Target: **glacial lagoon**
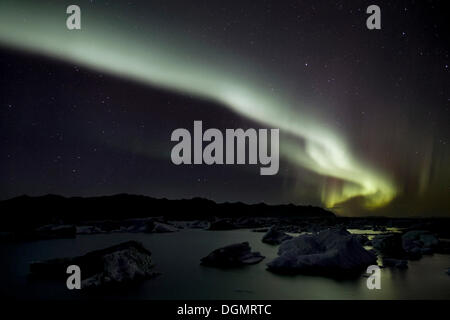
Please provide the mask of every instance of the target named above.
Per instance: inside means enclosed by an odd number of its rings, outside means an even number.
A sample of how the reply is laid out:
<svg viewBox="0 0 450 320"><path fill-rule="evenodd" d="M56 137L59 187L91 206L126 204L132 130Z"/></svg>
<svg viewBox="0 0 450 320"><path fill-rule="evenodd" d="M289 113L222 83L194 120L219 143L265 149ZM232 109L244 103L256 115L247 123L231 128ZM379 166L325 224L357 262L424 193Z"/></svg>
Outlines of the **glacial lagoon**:
<svg viewBox="0 0 450 320"><path fill-rule="evenodd" d="M35 299L101 299L105 298L120 299L177 299L181 300L198 299L370 299L450 299L450 276L445 273L450 264L450 255L436 254L425 256L417 261L409 261L409 268L405 270L386 268L381 269L381 290L368 290L366 284L367 279L364 275L350 280L340 280L317 276L296 275L292 276L274 274L266 270L266 263L276 257L278 246L273 246L260 242L263 234L246 229L223 231L209 231L194 229L186 229L179 232L154 234L136 233L118 233L87 235L80 235L72 239L61 239L16 243L0 243L0 256L2 260L0 267L1 295L14 298ZM151 252L156 271L161 273L159 276L125 288L105 291L67 290L64 280L29 280L29 262L62 257L82 255L90 251L104 248L129 240L141 241ZM259 251L266 257L261 263L240 268L224 270L201 266L200 259L215 249L231 244L248 241L254 251ZM352 230L354 234L368 231Z"/></svg>

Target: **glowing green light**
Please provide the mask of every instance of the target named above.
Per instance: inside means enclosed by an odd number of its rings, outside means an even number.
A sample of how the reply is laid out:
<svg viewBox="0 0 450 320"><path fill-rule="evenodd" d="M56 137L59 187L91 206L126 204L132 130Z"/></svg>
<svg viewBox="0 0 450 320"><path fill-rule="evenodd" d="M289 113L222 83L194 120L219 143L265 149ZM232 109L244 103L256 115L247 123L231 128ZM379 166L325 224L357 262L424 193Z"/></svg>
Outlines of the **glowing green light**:
<svg viewBox="0 0 450 320"><path fill-rule="evenodd" d="M103 19L96 20L83 13L84 20L80 31L70 31L65 28L64 11L61 6L21 1L3 1L0 5L0 44L67 60L94 69L135 80L148 84L213 100L222 104L238 113L268 126L280 129L280 133L285 133L305 140L305 147L301 148L293 142L286 142L281 152L287 160L321 175L335 178L345 181L341 188L324 188L322 192L322 200L327 207L331 207L355 197L361 196L366 198L366 208L376 208L389 203L395 196L397 191L393 182L384 174L364 163L349 151L341 134L335 130L329 129L317 119L299 110L307 110L303 105L299 108L300 102L292 99L290 93L278 91L276 96L262 85L260 80L238 61L234 61L224 52L218 53L191 42L188 47L184 47L176 40L164 40L164 34L131 33L127 29L115 28L113 17L109 24Z"/></svg>

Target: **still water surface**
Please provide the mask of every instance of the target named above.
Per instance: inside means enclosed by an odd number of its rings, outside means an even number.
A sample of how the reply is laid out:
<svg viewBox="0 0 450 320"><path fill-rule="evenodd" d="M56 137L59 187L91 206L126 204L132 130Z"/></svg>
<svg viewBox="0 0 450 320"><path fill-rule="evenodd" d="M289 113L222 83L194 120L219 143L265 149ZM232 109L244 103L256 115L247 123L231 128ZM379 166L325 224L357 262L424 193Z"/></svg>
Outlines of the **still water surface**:
<svg viewBox="0 0 450 320"><path fill-rule="evenodd" d="M367 278L363 277L351 280L337 280L315 276L281 276L266 271L266 263L277 256L277 246L271 246L260 242L263 234L244 230L220 231L184 230L176 233L156 234L115 234L81 235L74 239L64 239L8 244L0 244L0 294L12 297L38 299L106 298L135 299L321 299L450 299L450 277L444 272L450 265L450 255L437 254L425 257L418 261L410 261L408 270L382 269L381 290L368 290L366 286ZM151 251L156 271L163 273L154 279L150 279L138 285L124 289L99 293L66 290L65 281L27 281L29 262L60 257L81 255L89 251L104 248L128 240L139 240ZM218 247L247 240L254 251L259 251L267 257L259 264L231 270L223 270L199 266L199 259Z"/></svg>

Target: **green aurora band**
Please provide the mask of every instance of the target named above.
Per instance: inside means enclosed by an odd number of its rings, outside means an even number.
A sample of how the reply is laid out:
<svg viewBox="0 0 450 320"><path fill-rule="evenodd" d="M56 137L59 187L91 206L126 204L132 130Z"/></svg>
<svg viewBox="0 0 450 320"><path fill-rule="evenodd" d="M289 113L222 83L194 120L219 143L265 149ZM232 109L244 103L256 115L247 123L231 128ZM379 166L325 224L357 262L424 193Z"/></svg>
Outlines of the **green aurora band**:
<svg viewBox="0 0 450 320"><path fill-rule="evenodd" d="M269 90L260 77L252 77L251 64L243 61L226 52L215 52L190 38L188 42L163 28L152 28L150 33L131 29L130 24L123 22L115 23L114 17L108 18L104 11L95 13L95 9L82 9L82 30L70 31L65 28L65 4L50 4L44 2L2 1L0 5L0 45L71 62L96 70L169 90L192 95L219 103L239 114L270 127L277 128L288 137L283 143L281 154L289 161L324 177L330 177L343 181L339 188L323 186L322 202L328 209L356 197L363 197L366 209L374 209L388 204L396 195L398 190L389 176L357 158L349 149L342 134L316 117L300 112L306 106L299 106L299 100L291 98L293 93ZM296 138L305 142L300 144Z"/></svg>

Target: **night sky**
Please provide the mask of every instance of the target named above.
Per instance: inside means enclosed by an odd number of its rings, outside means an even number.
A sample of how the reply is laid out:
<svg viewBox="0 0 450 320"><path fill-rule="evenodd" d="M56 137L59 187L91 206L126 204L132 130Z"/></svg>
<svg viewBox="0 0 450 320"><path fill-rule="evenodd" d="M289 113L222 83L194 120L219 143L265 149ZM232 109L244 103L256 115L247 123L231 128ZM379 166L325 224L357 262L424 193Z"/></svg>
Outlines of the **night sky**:
<svg viewBox="0 0 450 320"><path fill-rule="evenodd" d="M323 206L343 215L450 216L450 129L449 33L448 10L442 1L236 1L19 1L1 0L0 8L0 200L22 195L60 194L67 196L91 196L127 193L174 199L204 197L220 202L230 201L309 204ZM276 176L259 176L259 165L189 165L175 166L170 159L172 131L178 128L193 130L193 120L202 120L204 128L280 128L280 170ZM66 29L66 9L72 3L81 7L82 30ZM381 7L381 30L368 30L366 8L373 3Z"/></svg>

